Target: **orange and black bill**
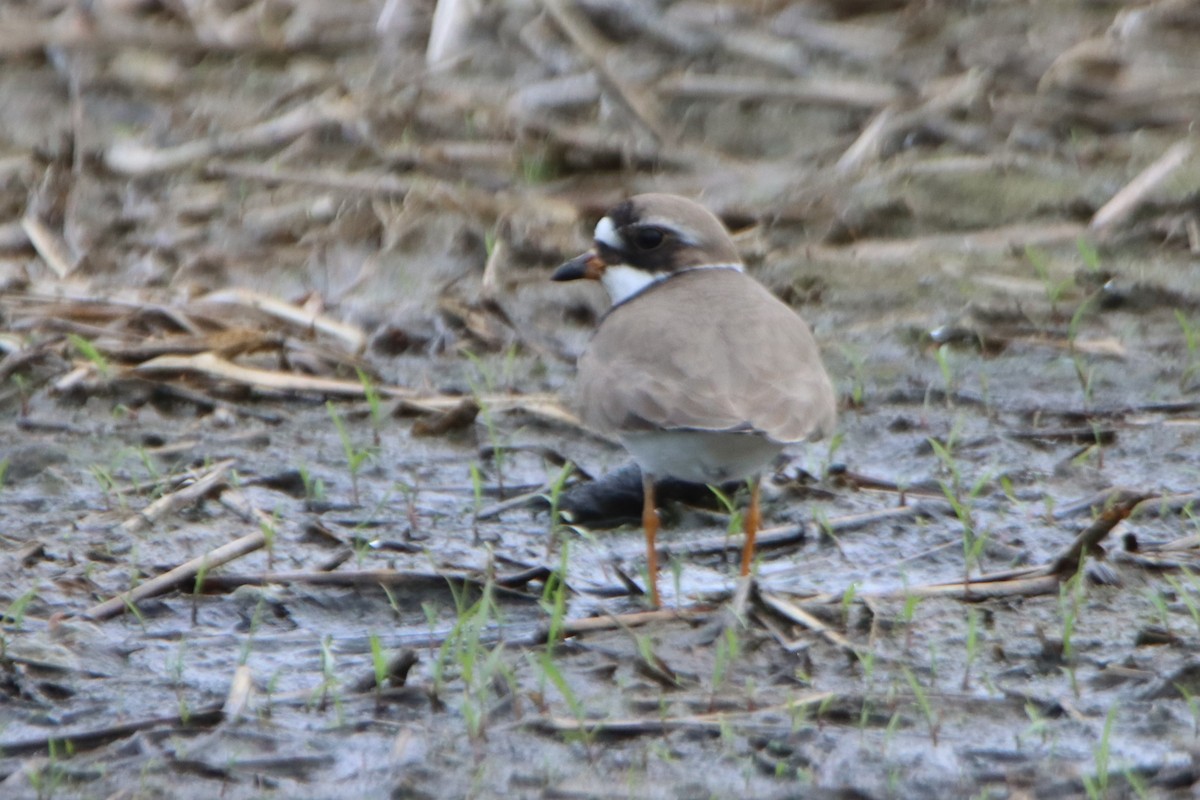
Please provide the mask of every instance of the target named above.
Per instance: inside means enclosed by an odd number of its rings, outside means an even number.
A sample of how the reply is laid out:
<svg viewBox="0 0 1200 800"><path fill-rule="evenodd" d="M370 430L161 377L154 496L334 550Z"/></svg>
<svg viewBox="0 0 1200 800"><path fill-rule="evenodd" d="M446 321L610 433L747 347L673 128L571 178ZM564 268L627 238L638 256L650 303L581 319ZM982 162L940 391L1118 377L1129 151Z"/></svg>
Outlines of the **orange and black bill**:
<svg viewBox="0 0 1200 800"><path fill-rule="evenodd" d="M588 251L560 265L551 276L552 281L568 281L582 279L598 280L604 271L606 264L602 258L593 251Z"/></svg>

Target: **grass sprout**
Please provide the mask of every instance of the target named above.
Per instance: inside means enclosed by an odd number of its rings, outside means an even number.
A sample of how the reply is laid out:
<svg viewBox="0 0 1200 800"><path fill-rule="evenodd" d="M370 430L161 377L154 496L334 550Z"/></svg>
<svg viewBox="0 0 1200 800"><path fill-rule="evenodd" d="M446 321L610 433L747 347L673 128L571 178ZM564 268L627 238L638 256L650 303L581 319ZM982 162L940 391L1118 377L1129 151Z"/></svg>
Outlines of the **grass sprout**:
<svg viewBox="0 0 1200 800"><path fill-rule="evenodd" d="M1090 800L1104 800L1109 797L1109 778L1111 754L1111 739L1119 707L1116 703L1109 708L1100 739L1094 749L1094 757L1095 771L1093 775L1082 775L1085 791Z"/></svg>
<svg viewBox="0 0 1200 800"><path fill-rule="evenodd" d="M327 401L326 406L329 415L336 429L341 442L351 480L353 500L356 505L360 502L359 497L358 476L363 466L373 455L373 448L360 448L355 444L341 415L332 401Z"/></svg>
<svg viewBox="0 0 1200 800"><path fill-rule="evenodd" d="M102 378L109 379L112 373L111 365L107 359L92 342L76 334L71 333L67 338L71 345L78 354L93 365Z"/></svg>

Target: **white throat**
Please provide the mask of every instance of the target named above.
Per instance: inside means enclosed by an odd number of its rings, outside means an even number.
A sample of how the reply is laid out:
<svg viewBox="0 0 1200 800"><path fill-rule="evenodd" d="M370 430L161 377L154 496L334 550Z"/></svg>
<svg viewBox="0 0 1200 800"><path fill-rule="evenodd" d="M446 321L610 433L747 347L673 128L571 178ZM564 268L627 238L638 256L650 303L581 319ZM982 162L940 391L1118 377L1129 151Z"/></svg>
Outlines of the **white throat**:
<svg viewBox="0 0 1200 800"><path fill-rule="evenodd" d="M606 267L599 279L609 295L614 306L618 305L643 291L650 286L677 274L694 270L728 269L740 272L744 271L740 264L718 264L699 267L692 267L676 272L650 272L627 265L613 265Z"/></svg>
<svg viewBox="0 0 1200 800"><path fill-rule="evenodd" d="M626 265L611 265L606 268L599 279L609 295L614 306L619 304L642 291L649 286L668 277L670 273L666 272L659 272L653 273Z"/></svg>

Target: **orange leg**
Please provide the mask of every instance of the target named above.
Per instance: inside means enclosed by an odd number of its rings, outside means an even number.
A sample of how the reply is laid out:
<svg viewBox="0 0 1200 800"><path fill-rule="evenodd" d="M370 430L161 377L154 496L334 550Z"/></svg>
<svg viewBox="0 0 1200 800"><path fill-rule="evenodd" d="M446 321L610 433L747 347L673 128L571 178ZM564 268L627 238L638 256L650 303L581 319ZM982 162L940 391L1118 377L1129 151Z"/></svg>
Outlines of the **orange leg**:
<svg viewBox="0 0 1200 800"><path fill-rule="evenodd" d="M656 537L659 525L659 521L655 506L655 497L654 476L643 472L643 506L642 523L646 539L647 551L647 571L651 605L655 608L659 608L659 598L657 578L658 574L658 563L656 547Z"/></svg>
<svg viewBox="0 0 1200 800"><path fill-rule="evenodd" d="M750 483L751 496L744 523L745 537L740 575L745 576L749 575L754 560L756 536L761 524L760 501L760 492L761 476L755 476Z"/></svg>

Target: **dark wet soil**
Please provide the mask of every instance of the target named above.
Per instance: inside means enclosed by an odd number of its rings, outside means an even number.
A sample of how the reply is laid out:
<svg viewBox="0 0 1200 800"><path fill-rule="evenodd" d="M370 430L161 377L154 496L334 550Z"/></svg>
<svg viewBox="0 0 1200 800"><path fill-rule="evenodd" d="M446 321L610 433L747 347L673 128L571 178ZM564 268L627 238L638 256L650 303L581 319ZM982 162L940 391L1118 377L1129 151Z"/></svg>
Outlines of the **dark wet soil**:
<svg viewBox="0 0 1200 800"><path fill-rule="evenodd" d="M1200 440L1200 235L1188 125L1197 107L1194 3L1065 3L1034 7L912 3L535 3L485 4L446 45L450 66L425 65L434 5L292 3L18 3L0 10L0 404L0 614L0 797L1191 797L1197 784ZM838 390L842 414L835 438L787 454L764 490L768 525L753 591L737 593L738 535L718 503L664 508L664 613L645 615L642 532L582 523L581 491L605 499L625 454L575 425L568 408L573 362L604 304L598 293L545 280L614 199L651 188L702 198L732 226L751 270L810 321ZM126 595L196 558L200 566L158 591ZM247 546L222 564L217 555L233 541Z"/></svg>

